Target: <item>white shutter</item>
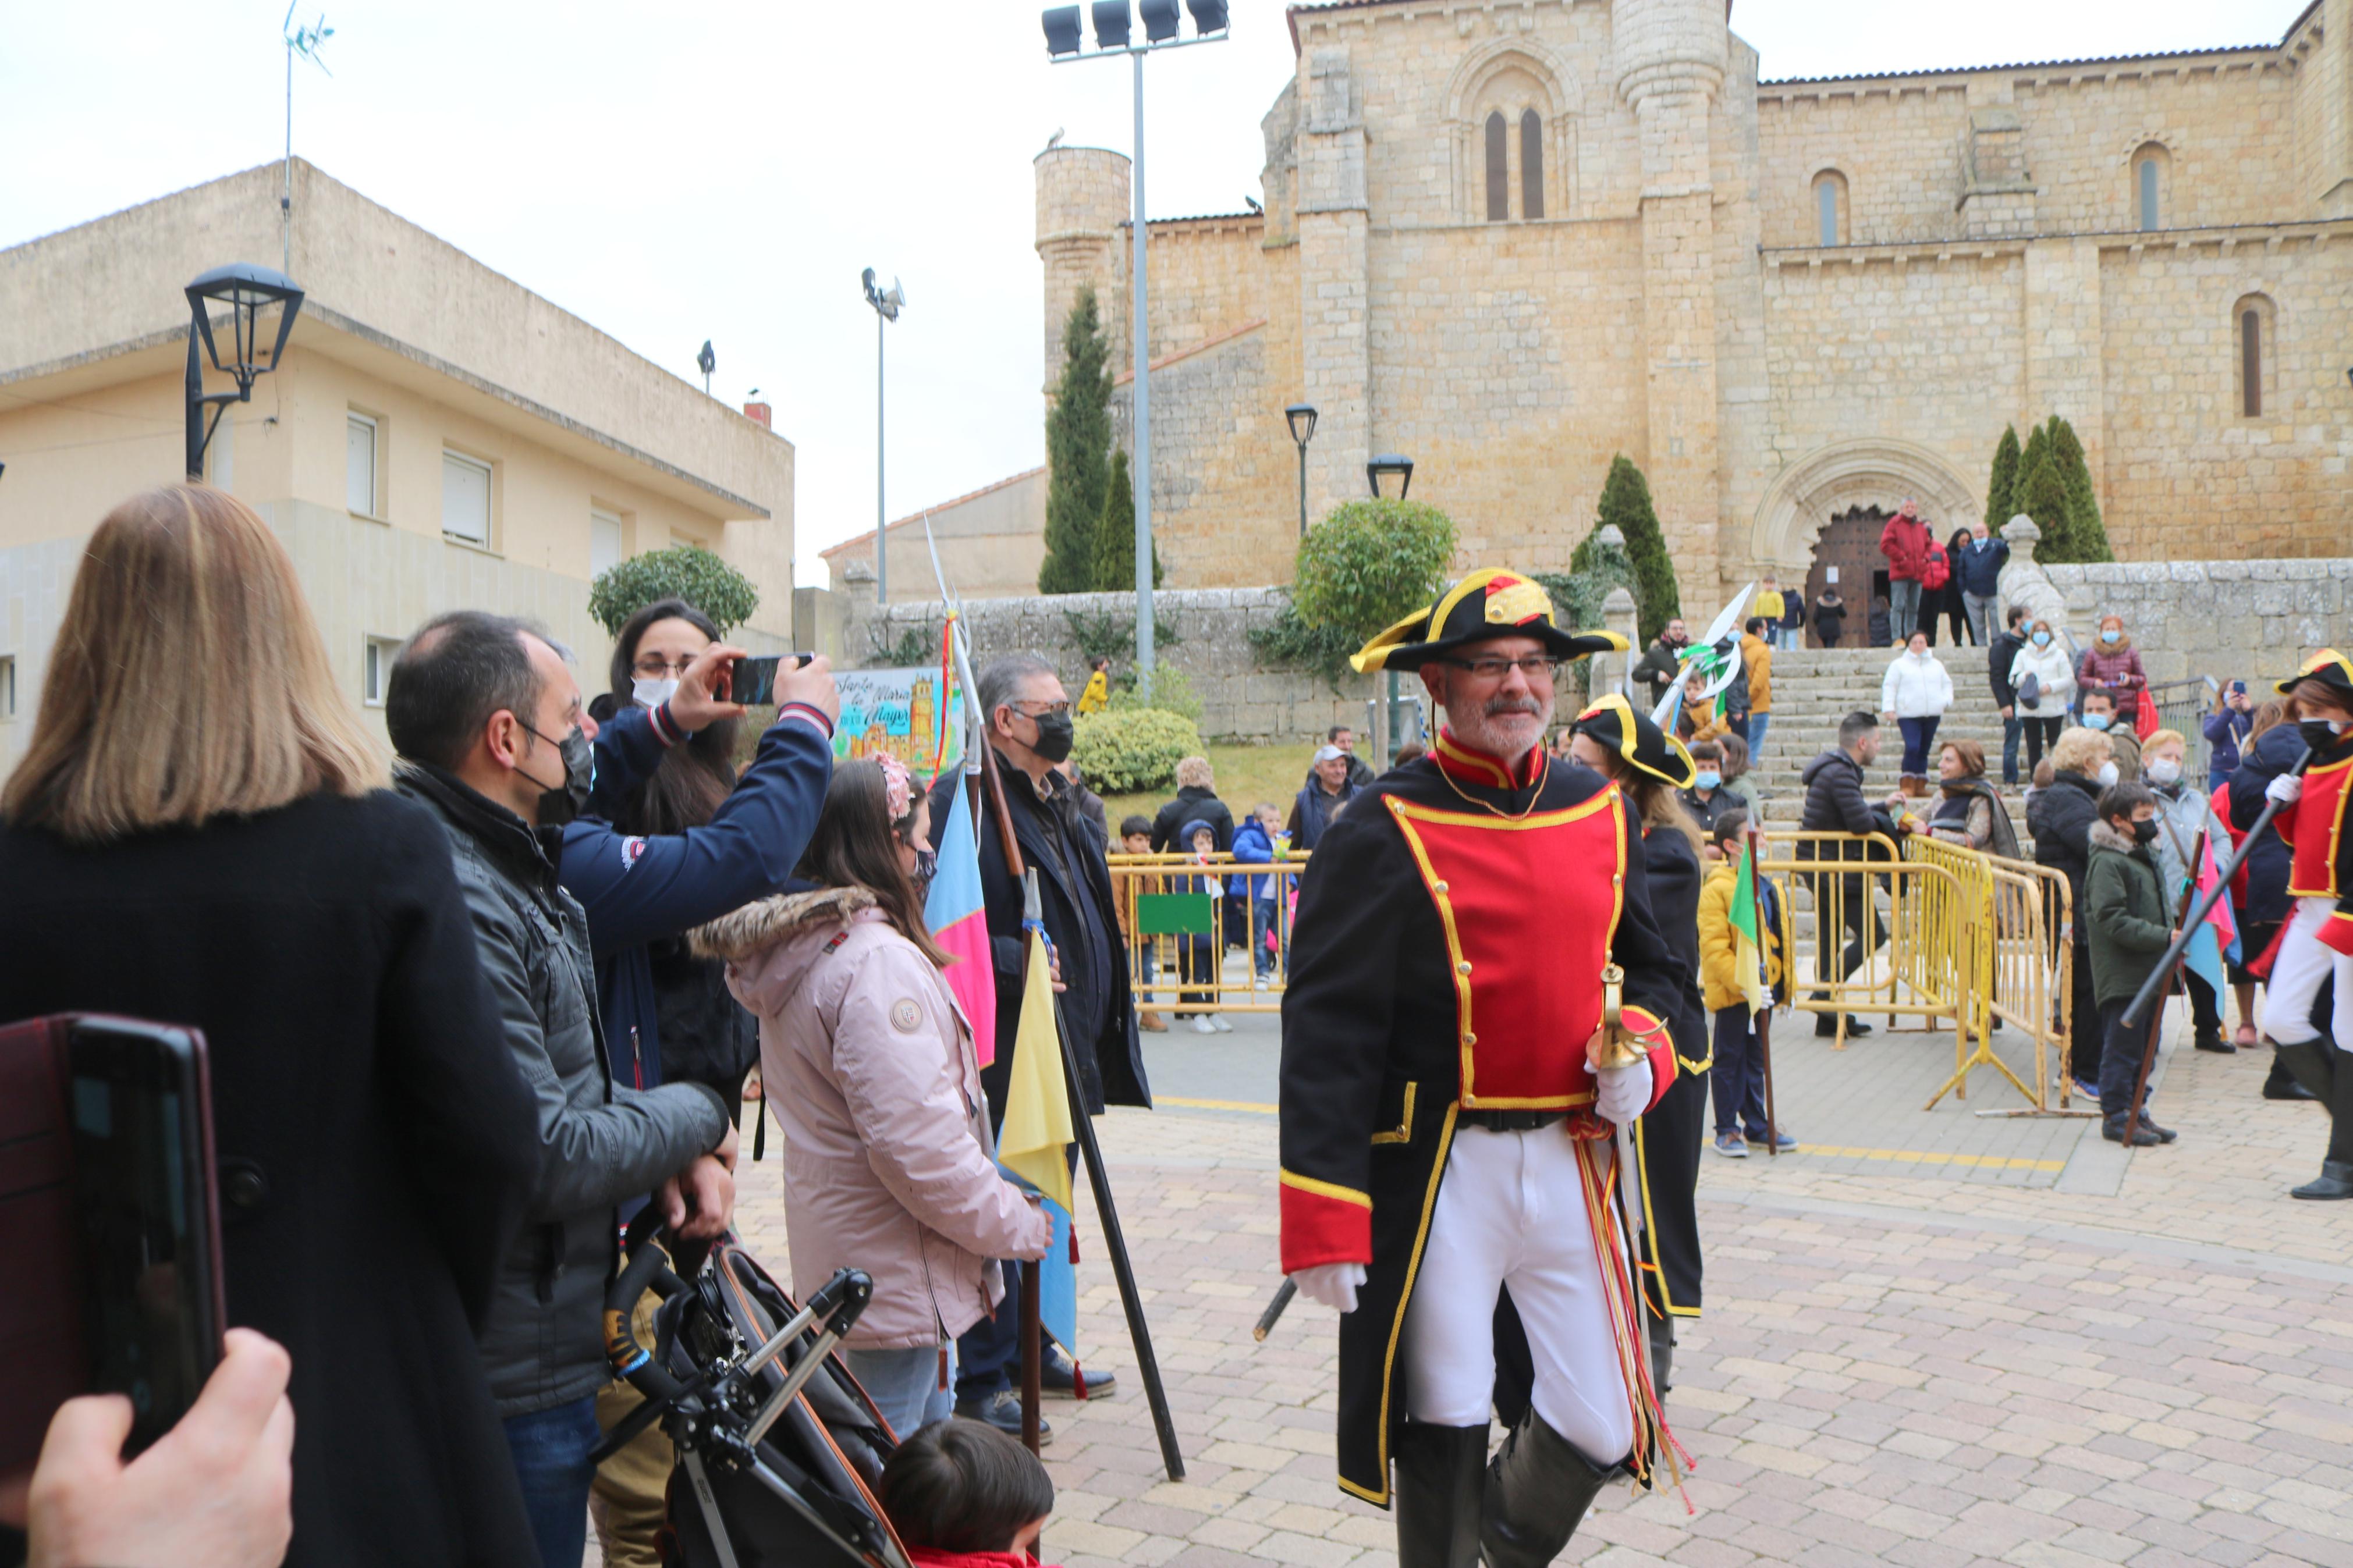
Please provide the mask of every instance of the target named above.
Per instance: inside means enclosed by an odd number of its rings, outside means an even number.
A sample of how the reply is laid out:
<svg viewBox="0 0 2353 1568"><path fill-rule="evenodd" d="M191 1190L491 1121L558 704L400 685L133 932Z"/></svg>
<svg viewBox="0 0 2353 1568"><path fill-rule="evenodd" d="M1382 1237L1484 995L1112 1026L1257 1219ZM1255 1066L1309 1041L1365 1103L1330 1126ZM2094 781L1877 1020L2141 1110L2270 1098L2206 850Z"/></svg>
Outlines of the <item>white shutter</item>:
<svg viewBox="0 0 2353 1568"><path fill-rule="evenodd" d="M590 572L592 579L619 563L622 557L622 521L617 515L600 509L592 509L590 533Z"/></svg>
<svg viewBox="0 0 2353 1568"><path fill-rule="evenodd" d="M352 412L347 416L347 510L367 517L378 517L376 476L378 427L374 418Z"/></svg>
<svg viewBox="0 0 2353 1568"><path fill-rule="evenodd" d="M487 547L491 540L491 469L488 465L456 453L445 451L443 461L442 531L450 536Z"/></svg>

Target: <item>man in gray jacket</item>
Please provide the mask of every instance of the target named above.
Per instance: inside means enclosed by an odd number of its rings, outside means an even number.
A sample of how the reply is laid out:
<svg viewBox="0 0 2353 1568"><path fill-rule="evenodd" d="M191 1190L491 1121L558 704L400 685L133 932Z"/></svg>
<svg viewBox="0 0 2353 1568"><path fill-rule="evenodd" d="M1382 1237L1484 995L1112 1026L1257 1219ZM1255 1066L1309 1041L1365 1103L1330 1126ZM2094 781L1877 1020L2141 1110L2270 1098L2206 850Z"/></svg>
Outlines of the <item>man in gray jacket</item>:
<svg viewBox="0 0 2353 1568"><path fill-rule="evenodd" d="M543 1155L523 1231L504 1264L480 1344L545 1568L577 1568L584 1554L591 1449L599 1438L593 1396L609 1378L598 1327L605 1289L617 1266L617 1205L649 1193L687 1237L718 1236L732 1215L736 1134L719 1094L687 1081L642 1091L612 1083L601 1027L586 918L556 879L561 828L588 798L596 730L562 653L522 621L469 610L431 620L404 647L390 673L386 727L403 763L401 788L441 818L474 925L481 967L503 1014L508 1044L537 1100Z"/></svg>

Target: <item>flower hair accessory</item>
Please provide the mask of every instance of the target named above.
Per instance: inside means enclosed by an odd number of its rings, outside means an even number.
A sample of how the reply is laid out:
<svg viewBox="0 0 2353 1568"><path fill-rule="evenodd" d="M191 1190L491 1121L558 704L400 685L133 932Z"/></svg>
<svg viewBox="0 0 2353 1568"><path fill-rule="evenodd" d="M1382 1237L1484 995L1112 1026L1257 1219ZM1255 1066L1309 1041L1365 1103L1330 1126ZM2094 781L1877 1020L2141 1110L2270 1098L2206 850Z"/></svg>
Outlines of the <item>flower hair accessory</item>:
<svg viewBox="0 0 2353 1568"><path fill-rule="evenodd" d="M876 758L885 786L887 814L890 821L896 824L913 812L912 776L905 763L890 753L879 753Z"/></svg>

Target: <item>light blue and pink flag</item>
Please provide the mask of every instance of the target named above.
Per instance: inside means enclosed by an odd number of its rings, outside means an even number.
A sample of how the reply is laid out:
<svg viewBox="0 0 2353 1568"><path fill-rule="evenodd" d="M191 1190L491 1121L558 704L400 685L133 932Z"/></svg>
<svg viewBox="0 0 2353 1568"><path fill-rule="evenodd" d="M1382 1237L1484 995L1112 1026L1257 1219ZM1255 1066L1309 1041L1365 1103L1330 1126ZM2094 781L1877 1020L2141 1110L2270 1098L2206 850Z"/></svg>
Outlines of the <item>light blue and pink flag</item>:
<svg viewBox="0 0 2353 1568"><path fill-rule="evenodd" d="M2194 934L2182 960L2187 967L2212 988L2218 997L2223 994L2227 979L2223 959L2242 963L2235 915L2227 888L2221 888L2209 914ZM2195 879L2196 895L2200 899L2220 883L2219 868L2213 855L2211 840L2201 838L2200 858Z"/></svg>
<svg viewBox="0 0 2353 1568"><path fill-rule="evenodd" d="M969 805L969 790L960 784L953 792L948 819L940 842L937 865L926 896L925 920L936 941L953 957L944 974L972 1027L977 1062L987 1068L996 1058L996 1003L991 942L987 926L975 826Z"/></svg>

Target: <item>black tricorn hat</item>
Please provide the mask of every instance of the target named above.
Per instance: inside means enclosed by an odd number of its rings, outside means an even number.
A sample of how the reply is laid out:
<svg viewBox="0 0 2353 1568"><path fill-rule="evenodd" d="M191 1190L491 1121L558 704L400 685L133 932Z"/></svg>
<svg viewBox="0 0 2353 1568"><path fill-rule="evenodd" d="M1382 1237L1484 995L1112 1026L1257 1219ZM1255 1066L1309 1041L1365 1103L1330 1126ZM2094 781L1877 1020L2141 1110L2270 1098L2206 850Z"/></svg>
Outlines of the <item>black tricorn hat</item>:
<svg viewBox="0 0 2353 1568"><path fill-rule="evenodd" d="M1630 767L1676 788L1688 788L1695 782L1696 767L1683 742L1663 733L1651 720L1635 710L1624 696L1612 693L1599 699L1577 716L1575 730L1623 759Z"/></svg>
<svg viewBox="0 0 2353 1568"><path fill-rule="evenodd" d="M2353 662L2334 648L2324 648L2311 657L2301 666L2297 674L2277 684L2276 691L2283 696L2293 694L2295 689L2307 683L2324 689L2343 702L2353 705Z"/></svg>
<svg viewBox="0 0 2353 1568"><path fill-rule="evenodd" d="M1413 670L1425 662L1471 644L1500 637L1523 636L1536 639L1555 657L1569 660L1605 651L1626 651L1629 642L1615 632L1599 631L1572 634L1557 627L1551 598L1540 584L1521 574L1500 569L1482 569L1444 588L1434 605L1403 618L1371 639L1349 661L1357 671Z"/></svg>

